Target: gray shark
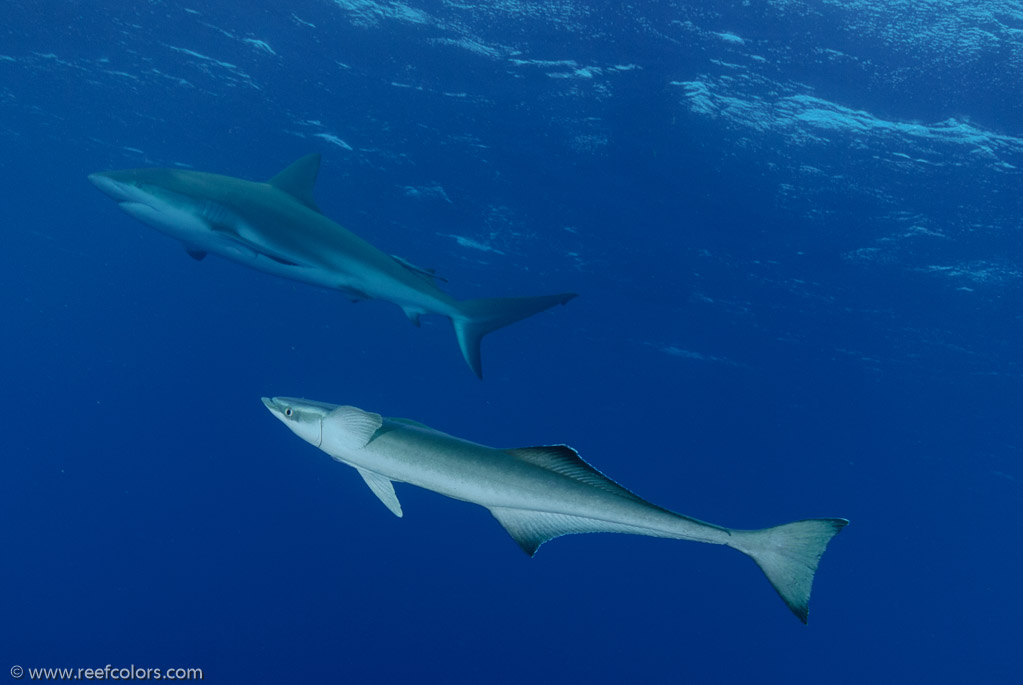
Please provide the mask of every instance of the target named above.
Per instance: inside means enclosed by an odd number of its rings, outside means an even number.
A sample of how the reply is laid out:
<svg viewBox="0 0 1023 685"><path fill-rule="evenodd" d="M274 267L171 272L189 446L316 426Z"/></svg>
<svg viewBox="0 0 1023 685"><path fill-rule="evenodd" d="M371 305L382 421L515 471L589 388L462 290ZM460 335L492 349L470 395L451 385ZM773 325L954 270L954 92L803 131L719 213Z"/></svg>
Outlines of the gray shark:
<svg viewBox="0 0 1023 685"><path fill-rule="evenodd" d="M391 483L404 482L487 508L524 551L531 557L544 542L565 534L611 532L696 541L731 547L753 558L794 615L806 622L812 582L820 559L829 541L849 522L842 518L809 519L760 530L729 529L684 516L650 503L601 474L565 444L500 450L466 441L408 419L387 418L356 408L300 399L278 397L261 399L267 408L293 432L337 461L355 468L373 492L397 517L404 513Z"/></svg>
<svg viewBox="0 0 1023 685"><path fill-rule="evenodd" d="M324 216L313 201L313 187L319 170L320 156L314 153L300 159L267 182L255 182L214 174L181 169L151 168L93 173L87 178L116 201L127 214L180 241L191 256L199 260L212 253L263 272L343 292L353 301L376 299L395 303L417 327L421 314L439 314L452 320L462 355L475 374L482 378L480 342L487 333L572 299L575 293L530 297L479 299L458 301L440 289L434 271L415 266L407 260L387 254Z"/></svg>

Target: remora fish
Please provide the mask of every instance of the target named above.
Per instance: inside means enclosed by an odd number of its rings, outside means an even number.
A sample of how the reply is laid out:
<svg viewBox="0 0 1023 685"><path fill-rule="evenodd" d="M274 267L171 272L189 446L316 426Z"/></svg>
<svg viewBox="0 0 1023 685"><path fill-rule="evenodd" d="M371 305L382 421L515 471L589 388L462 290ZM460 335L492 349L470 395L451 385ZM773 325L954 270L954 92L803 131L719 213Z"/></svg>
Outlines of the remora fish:
<svg viewBox="0 0 1023 685"><path fill-rule="evenodd" d="M355 408L300 399L261 398L266 407L293 432L335 459L356 469L373 492L397 517L403 513L391 482L405 482L487 508L530 557L546 541L570 533L615 532L697 541L729 546L751 556L795 615L806 622L812 582L820 559L830 539L849 522L842 518L810 519L761 530L737 530L706 523L651 504L598 472L568 446L560 445L507 449L491 448L448 435L412 420L389 418Z"/></svg>
<svg viewBox="0 0 1023 685"><path fill-rule="evenodd" d="M388 255L324 216L313 201L313 188L320 166L319 154L305 156L265 183L182 169L151 168L93 173L87 178L111 198L129 215L182 242L189 255L202 260L209 252L270 274L341 291L354 301L376 299L395 303L417 327L421 314L438 314L451 319L463 357L477 376L481 377L480 342L487 333L572 299L575 293L530 297L479 299L458 301L437 287L435 272L414 265L402 258Z"/></svg>

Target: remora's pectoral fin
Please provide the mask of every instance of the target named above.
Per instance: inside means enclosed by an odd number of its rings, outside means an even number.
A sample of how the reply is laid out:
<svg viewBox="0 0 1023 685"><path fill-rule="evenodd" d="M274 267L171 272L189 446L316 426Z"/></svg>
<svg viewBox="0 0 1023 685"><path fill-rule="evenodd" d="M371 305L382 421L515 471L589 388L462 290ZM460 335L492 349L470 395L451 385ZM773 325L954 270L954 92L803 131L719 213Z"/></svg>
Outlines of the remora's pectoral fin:
<svg viewBox="0 0 1023 685"><path fill-rule="evenodd" d="M322 440L321 449L329 447L344 450L360 449L366 446L383 423L381 415L375 413L367 412L352 406L339 406L322 419L321 430Z"/></svg>
<svg viewBox="0 0 1023 685"><path fill-rule="evenodd" d="M510 535L528 555L532 556L543 543L560 536L570 534L608 532L635 533L639 530L626 525L567 515L519 509L501 508L490 508L491 513L501 524Z"/></svg>
<svg viewBox="0 0 1023 685"><path fill-rule="evenodd" d="M187 254L194 259L198 261L203 260L207 256L207 252L203 250L199 249L195 249L186 247L185 249Z"/></svg>
<svg viewBox="0 0 1023 685"><path fill-rule="evenodd" d="M371 490L393 514L400 518L403 514L400 503L394 491L392 482L385 477L376 473L364 470L356 467L359 473Z"/></svg>
<svg viewBox="0 0 1023 685"><path fill-rule="evenodd" d="M321 158L320 154L314 153L305 156L296 161L269 180L269 184L288 194L309 208L319 213L320 211L313 198L313 190L318 174Z"/></svg>

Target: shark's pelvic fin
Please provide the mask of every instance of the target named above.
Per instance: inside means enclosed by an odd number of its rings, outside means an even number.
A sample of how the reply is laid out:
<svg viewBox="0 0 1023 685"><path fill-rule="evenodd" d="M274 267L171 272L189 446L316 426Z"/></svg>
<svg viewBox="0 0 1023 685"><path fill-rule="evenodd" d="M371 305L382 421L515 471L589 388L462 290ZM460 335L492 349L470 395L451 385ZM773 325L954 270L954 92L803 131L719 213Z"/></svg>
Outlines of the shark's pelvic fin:
<svg viewBox="0 0 1023 685"><path fill-rule="evenodd" d="M296 161L269 180L269 184L290 195L309 208L319 213L321 213L313 197L313 191L318 174L321 160L320 154L314 153L305 156Z"/></svg>
<svg viewBox="0 0 1023 685"><path fill-rule="evenodd" d="M187 254L194 259L199 261L203 260L207 256L207 252L203 250L191 248L186 247L185 249Z"/></svg>
<svg viewBox="0 0 1023 685"><path fill-rule="evenodd" d="M467 300L458 303L459 313L451 318L461 351L466 362L478 377L482 378L480 347L482 338L489 333L520 320L541 312L557 304L564 304L576 297L576 293L563 293L555 295L528 297L494 298Z"/></svg>
<svg viewBox="0 0 1023 685"><path fill-rule="evenodd" d="M403 306L402 309L406 316L415 327L421 327L420 316L426 312L420 308L411 306Z"/></svg>
<svg viewBox="0 0 1023 685"><path fill-rule="evenodd" d="M392 482L385 477L379 474L356 467L359 473L371 490L384 504L392 513L398 517L403 517L402 509L399 501L394 491Z"/></svg>

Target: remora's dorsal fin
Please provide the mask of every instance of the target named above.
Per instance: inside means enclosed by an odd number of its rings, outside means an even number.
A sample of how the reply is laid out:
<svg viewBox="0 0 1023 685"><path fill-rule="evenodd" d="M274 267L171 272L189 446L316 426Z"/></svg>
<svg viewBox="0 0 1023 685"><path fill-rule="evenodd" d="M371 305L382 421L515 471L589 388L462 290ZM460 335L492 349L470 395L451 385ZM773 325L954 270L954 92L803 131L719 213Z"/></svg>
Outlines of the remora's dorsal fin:
<svg viewBox="0 0 1023 685"><path fill-rule="evenodd" d="M400 423L405 425L437 432L436 430L429 426L418 421L406 418L394 417L389 417L386 421Z"/></svg>
<svg viewBox="0 0 1023 685"><path fill-rule="evenodd" d="M419 267L413 264L404 258L396 255L391 255L391 257L403 267L416 274L424 277L433 282L437 281L448 282L445 278L438 276L435 269L429 268Z"/></svg>
<svg viewBox="0 0 1023 685"><path fill-rule="evenodd" d="M325 450L329 447L335 449L347 450L360 449L366 446L383 423L381 415L375 413L367 412L352 406L339 406L322 419L321 429L322 435L321 448Z"/></svg>
<svg viewBox="0 0 1023 685"><path fill-rule="evenodd" d="M400 518L403 514L400 503L394 491L392 482L387 478L379 474L365 470L356 467L359 473L371 490L384 504L393 514Z"/></svg>
<svg viewBox="0 0 1023 685"><path fill-rule="evenodd" d="M574 449L566 445L545 446L509 449L504 451L522 460L617 495L639 502L648 503L641 498L604 475L582 459Z"/></svg>
<svg viewBox="0 0 1023 685"><path fill-rule="evenodd" d="M321 158L320 153L313 153L300 158L268 181L269 184L287 193L312 210L320 212L313 197L313 191L318 174Z"/></svg>

